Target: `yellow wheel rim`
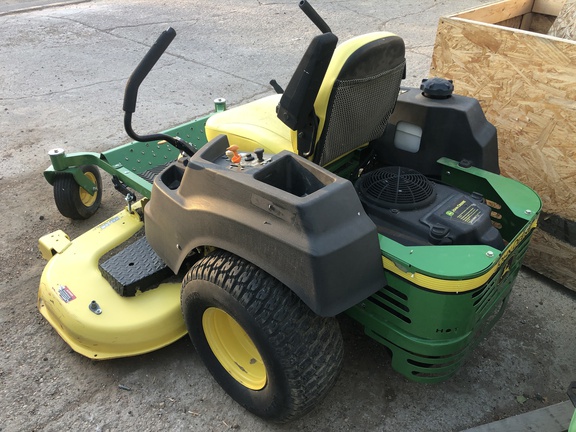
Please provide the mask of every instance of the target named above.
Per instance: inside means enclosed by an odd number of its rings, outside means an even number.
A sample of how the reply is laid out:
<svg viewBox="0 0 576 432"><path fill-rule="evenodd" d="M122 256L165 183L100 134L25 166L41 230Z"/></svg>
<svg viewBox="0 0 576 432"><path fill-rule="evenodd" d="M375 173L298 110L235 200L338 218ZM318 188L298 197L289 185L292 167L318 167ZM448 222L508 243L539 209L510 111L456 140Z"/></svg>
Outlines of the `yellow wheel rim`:
<svg viewBox="0 0 576 432"><path fill-rule="evenodd" d="M89 207L93 205L97 199L97 195L100 191L95 191L92 195L87 192L83 187L79 187L79 191L80 199L83 205ZM96 185L97 183L96 177L92 172L87 172L83 174Z"/></svg>
<svg viewBox="0 0 576 432"><path fill-rule="evenodd" d="M203 313L202 322L204 332L209 345L217 359L233 378L246 387L253 390L260 390L266 385L267 377L266 369L259 353L252 340L234 318L224 311L214 307L210 307Z"/></svg>

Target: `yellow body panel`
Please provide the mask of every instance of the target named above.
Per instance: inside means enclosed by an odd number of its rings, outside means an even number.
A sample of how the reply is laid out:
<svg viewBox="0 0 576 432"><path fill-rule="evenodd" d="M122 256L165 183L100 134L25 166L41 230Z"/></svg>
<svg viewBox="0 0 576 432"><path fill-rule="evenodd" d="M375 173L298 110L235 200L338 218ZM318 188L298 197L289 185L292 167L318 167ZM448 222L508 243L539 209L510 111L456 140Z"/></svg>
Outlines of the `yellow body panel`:
<svg viewBox="0 0 576 432"><path fill-rule="evenodd" d="M295 151L291 140L290 129L276 117L276 111L281 95L272 95L216 114L210 117L205 128L207 139L211 140L221 134L226 135L231 146L236 144L242 152L252 152L257 148L263 148L267 154L276 154L283 150Z"/></svg>
<svg viewBox="0 0 576 432"><path fill-rule="evenodd" d="M74 240L62 252L54 251L42 274L38 297L38 309L64 340L77 352L92 359L106 359L136 355L152 351L170 344L187 333L180 309L180 283L163 284L156 288L129 298L120 296L99 273L98 262L100 257L135 234L143 225L138 214L124 210ZM89 307L94 300L102 311L99 315L93 312Z"/></svg>
<svg viewBox="0 0 576 432"><path fill-rule="evenodd" d="M39 241L39 249L43 258L47 260L50 260L52 256L57 253L61 253L71 244L69 236L61 230L57 230L40 238Z"/></svg>

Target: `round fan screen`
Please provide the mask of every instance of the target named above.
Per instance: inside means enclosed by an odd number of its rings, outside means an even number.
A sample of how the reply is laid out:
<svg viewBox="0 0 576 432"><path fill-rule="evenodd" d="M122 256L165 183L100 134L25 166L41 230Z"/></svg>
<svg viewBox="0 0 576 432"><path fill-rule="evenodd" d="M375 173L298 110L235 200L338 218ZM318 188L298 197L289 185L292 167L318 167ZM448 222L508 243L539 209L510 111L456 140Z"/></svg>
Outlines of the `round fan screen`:
<svg viewBox="0 0 576 432"><path fill-rule="evenodd" d="M387 208L406 209L415 209L423 207L433 201L435 197L434 184L427 179L424 175L412 169L400 167L385 167L367 173L358 180L358 191L361 197L365 199L372 204Z"/></svg>

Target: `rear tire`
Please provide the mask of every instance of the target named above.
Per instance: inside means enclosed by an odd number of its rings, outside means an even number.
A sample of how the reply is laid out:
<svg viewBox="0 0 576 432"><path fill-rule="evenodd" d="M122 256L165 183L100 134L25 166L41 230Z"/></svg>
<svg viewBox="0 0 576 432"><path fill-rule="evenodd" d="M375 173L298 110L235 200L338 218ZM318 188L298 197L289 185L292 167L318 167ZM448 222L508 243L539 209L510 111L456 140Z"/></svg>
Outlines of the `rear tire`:
<svg viewBox="0 0 576 432"><path fill-rule="evenodd" d="M214 378L231 397L251 412L267 420L283 422L302 416L313 408L327 393L333 385L341 368L343 356L343 342L336 318L324 318L315 314L288 288L270 275L248 262L225 251L217 251L195 263L184 279L181 299L183 313L190 337L199 355Z"/></svg>
<svg viewBox="0 0 576 432"><path fill-rule="evenodd" d="M101 203L102 191L102 185L101 176L97 167L92 165L84 165L79 167L84 173L84 175L97 185L97 189L92 196L78 184L71 173L57 173L53 182L54 200L59 211L62 215L71 219L82 220L90 218L98 209Z"/></svg>

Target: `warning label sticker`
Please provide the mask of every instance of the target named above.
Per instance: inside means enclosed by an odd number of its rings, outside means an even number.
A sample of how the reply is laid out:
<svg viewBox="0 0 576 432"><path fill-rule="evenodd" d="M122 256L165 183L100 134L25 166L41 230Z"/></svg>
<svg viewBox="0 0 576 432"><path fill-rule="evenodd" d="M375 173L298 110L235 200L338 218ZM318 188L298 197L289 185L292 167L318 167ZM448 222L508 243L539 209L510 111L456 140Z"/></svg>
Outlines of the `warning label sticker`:
<svg viewBox="0 0 576 432"><path fill-rule="evenodd" d="M480 219L482 215L482 211L476 204L469 201L463 198L457 205L452 208L447 209L443 216L453 220L455 219L461 222L473 225L476 221Z"/></svg>
<svg viewBox="0 0 576 432"><path fill-rule="evenodd" d="M60 285L57 291L57 292L62 300L66 303L67 303L75 299L76 299L76 297L70 289L66 286L64 286Z"/></svg>
<svg viewBox="0 0 576 432"><path fill-rule="evenodd" d="M120 218L119 216L115 216L107 221L101 225L100 224L100 229L103 230L107 228L111 225L120 220Z"/></svg>

